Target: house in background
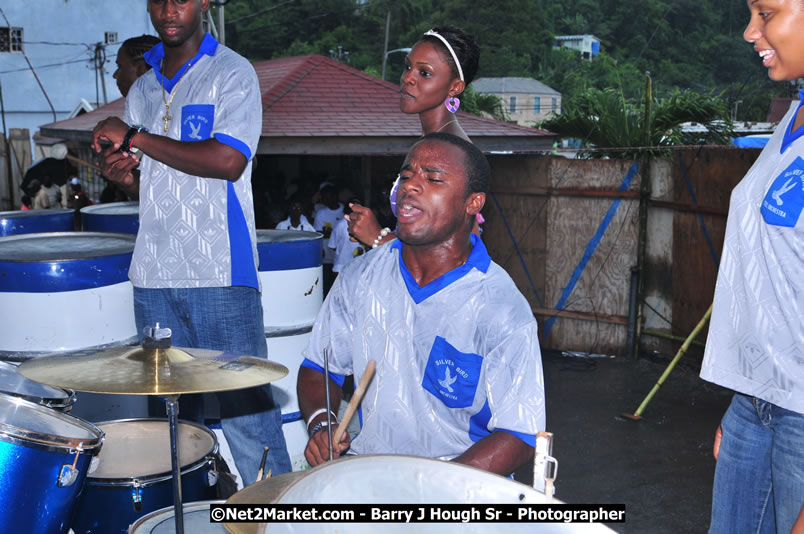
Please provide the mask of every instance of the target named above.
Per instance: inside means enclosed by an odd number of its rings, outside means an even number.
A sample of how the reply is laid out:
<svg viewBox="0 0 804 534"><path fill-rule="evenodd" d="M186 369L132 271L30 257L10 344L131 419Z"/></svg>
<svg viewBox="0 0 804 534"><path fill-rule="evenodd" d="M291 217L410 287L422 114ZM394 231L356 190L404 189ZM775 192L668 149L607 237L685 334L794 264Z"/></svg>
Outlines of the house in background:
<svg viewBox="0 0 804 534"><path fill-rule="evenodd" d="M521 125L531 126L535 123L545 120L561 113L561 93L532 78L510 77L502 77L500 78L479 78L473 82L472 86L476 92L495 95L503 101L504 108L510 119Z"/></svg>
<svg viewBox="0 0 804 534"><path fill-rule="evenodd" d="M589 60L600 53L600 40L592 34L584 34L582 35L573 35L555 36L554 48L567 48L579 51L584 59Z"/></svg>
<svg viewBox="0 0 804 534"><path fill-rule="evenodd" d="M112 2L105 0L38 0L34 2L4 2L2 8L5 18L0 17L0 78L5 125L7 129L27 129L30 135L37 131L40 125L68 118L83 100L96 107L121 97L112 75L116 69L115 62L118 46L127 38L145 34L154 34L144 1Z"/></svg>

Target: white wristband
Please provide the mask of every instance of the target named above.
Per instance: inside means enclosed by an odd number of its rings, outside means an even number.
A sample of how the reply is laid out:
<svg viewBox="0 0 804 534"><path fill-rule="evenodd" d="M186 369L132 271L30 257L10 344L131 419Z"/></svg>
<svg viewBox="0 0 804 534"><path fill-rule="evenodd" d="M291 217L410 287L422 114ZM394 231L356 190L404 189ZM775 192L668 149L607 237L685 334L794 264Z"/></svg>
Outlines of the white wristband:
<svg viewBox="0 0 804 534"><path fill-rule="evenodd" d="M308 419L306 423L306 428L309 429L309 424L313 421L315 417L323 413L324 413L328 412L326 408L323 408L316 410ZM336 423L337 421L337 416L334 412L330 411L335 421Z"/></svg>

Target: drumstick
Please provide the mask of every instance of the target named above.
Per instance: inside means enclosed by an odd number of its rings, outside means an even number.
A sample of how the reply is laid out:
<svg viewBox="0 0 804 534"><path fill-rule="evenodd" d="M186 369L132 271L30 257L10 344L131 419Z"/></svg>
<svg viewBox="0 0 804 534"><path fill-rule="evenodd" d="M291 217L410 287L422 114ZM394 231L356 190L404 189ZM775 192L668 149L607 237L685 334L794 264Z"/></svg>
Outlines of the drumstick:
<svg viewBox="0 0 804 534"><path fill-rule="evenodd" d="M360 381L344 413L344 417L340 423L333 439L333 443L339 443L362 398L374 374L376 363L374 360L370 360Z"/></svg>
<svg viewBox="0 0 804 534"><path fill-rule="evenodd" d="M262 478L264 469L267 459L267 454L269 450L269 446L265 446L264 449L260 465L257 473L256 480L258 483Z"/></svg>

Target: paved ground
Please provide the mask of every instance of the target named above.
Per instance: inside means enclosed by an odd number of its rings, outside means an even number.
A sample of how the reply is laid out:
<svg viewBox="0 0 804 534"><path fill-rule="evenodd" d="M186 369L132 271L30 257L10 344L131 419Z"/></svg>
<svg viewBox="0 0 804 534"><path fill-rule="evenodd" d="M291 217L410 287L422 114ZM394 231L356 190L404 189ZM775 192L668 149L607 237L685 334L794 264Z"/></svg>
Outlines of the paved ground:
<svg viewBox="0 0 804 534"><path fill-rule="evenodd" d="M546 352L544 362L549 430L555 434L553 455L559 460L556 497L568 503L626 503L627 523L608 525L619 533L706 533L709 519L714 462L711 452L714 431L731 398L731 392L698 379L697 363L682 360L643 414L643 419L636 423L618 416L624 412L633 413L669 363L670 357L655 356L636 361L624 358L584 358L563 356L556 352Z"/></svg>

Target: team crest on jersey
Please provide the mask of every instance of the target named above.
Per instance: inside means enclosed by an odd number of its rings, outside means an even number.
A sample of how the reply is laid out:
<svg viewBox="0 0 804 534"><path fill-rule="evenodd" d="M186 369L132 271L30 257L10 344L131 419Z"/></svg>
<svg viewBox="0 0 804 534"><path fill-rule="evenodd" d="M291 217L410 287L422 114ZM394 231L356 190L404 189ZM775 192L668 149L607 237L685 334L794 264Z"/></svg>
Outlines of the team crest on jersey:
<svg viewBox="0 0 804 534"><path fill-rule="evenodd" d="M214 122L214 105L208 104L197 104L182 106L181 137L181 141L202 141L210 138Z"/></svg>
<svg viewBox="0 0 804 534"><path fill-rule="evenodd" d="M443 338L439 336L434 341L424 373L422 384L423 388L441 400L448 408L465 408L473 404L479 380L483 358L477 354L460 352Z"/></svg>
<svg viewBox="0 0 804 534"><path fill-rule="evenodd" d="M774 181L768 190L762 203L761 212L766 223L777 226L795 227L804 207L804 160L798 156Z"/></svg>

